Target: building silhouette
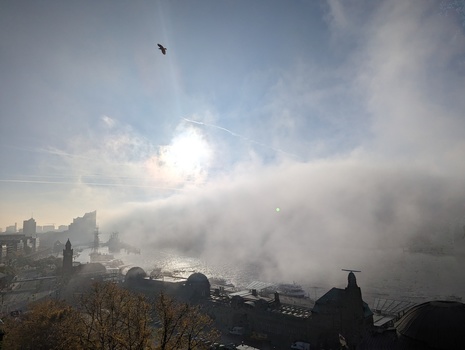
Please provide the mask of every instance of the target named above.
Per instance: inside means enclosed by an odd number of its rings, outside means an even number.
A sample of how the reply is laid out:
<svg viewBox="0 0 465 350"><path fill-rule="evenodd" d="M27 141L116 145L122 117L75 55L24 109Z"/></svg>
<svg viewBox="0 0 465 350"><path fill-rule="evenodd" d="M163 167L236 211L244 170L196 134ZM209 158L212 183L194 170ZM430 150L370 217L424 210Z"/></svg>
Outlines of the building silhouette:
<svg viewBox="0 0 465 350"><path fill-rule="evenodd" d="M321 349L421 349L425 350L442 349L461 349L465 343L465 304L454 301L433 301L417 305L409 304L407 309L399 304L395 304L396 309L402 309L402 315L386 327L376 326L373 321L374 315L367 303L363 301L361 289L358 285L354 272L350 271L347 277L347 286L343 288L332 288L311 305L303 303L290 303L289 298L281 297L278 292L263 295L255 289L242 290L238 291L231 288L212 285L203 273L193 273L187 278L151 273L149 277L141 267L133 267L125 274L124 287L152 298L162 292L181 301L197 305L214 320L215 327L219 329L241 329L240 339L265 339L277 349L289 348L290 344L298 341L310 344L310 348ZM67 289L70 296L85 292L92 280L104 280L108 273L102 264L83 264L81 269L73 269L71 242L68 240L63 251L63 272L71 272Z"/></svg>
<svg viewBox="0 0 465 350"><path fill-rule="evenodd" d="M71 249L71 244L69 239L68 239L65 245L65 249L63 249L63 275L70 275L73 271L73 249Z"/></svg>
<svg viewBox="0 0 465 350"><path fill-rule="evenodd" d="M338 341L339 334L343 336L348 344L359 344L367 330L371 328L373 324L373 313L370 309L367 303L363 301L360 287L358 287L355 275L351 270L348 275L348 284L345 289L333 288L316 301L315 305L312 310L312 318L317 324L324 325L324 331L320 334L318 342L324 345L326 341L330 346ZM332 342L327 340L332 338Z"/></svg>
<svg viewBox="0 0 465 350"><path fill-rule="evenodd" d="M73 219L73 222L69 225L68 230L69 235L73 238L73 241L76 245L76 242L86 244L93 241L95 231L97 227L96 220L96 211L92 211L94 212L85 213L83 217L78 217Z"/></svg>
<svg viewBox="0 0 465 350"><path fill-rule="evenodd" d="M223 288L211 287L207 277L200 273L194 273L186 279L163 276L159 278L150 278L141 267L133 267L128 272L125 279L125 285L128 289L144 293L151 296L160 292L167 293L178 299L200 304L203 308L215 321L215 326L220 329L239 327L243 330L245 336L259 334L269 339L273 338L276 344L287 347L295 341L302 341L307 342L316 348L340 348L340 334L344 337L350 348L354 348L362 341L363 337L373 326L373 314L368 305L363 301L361 292L353 272L348 273L348 286L343 289L333 288L315 302L314 308L284 303L278 292L266 295L261 295L255 290L230 291Z"/></svg>
<svg viewBox="0 0 465 350"><path fill-rule="evenodd" d="M33 218L28 219L30 220L24 220L23 223L23 234L27 236L35 236L37 232L36 231L37 227L36 222Z"/></svg>
<svg viewBox="0 0 465 350"><path fill-rule="evenodd" d="M457 301L450 301L434 300L415 305L410 308L392 327L385 329L380 332L374 331L367 334L357 349L362 350L380 349L391 350L446 350L463 349L465 342L465 304Z"/></svg>
<svg viewBox="0 0 465 350"><path fill-rule="evenodd" d="M39 240L36 233L36 223L33 218L23 221L23 229L18 234L17 229L17 223L5 232L0 234L0 262L7 262L11 256L18 252L26 253L35 252L37 251L39 244Z"/></svg>

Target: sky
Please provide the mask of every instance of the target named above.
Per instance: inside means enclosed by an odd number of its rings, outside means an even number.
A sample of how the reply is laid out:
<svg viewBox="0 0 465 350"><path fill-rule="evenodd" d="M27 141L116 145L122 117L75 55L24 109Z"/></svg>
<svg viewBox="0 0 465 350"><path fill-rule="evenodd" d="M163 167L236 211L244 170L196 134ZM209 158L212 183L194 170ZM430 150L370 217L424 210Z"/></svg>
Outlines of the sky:
<svg viewBox="0 0 465 350"><path fill-rule="evenodd" d="M327 269L344 268L369 269L377 252L388 247L403 247L416 240L451 243L450 222L463 224L465 197L465 6L463 1L422 0L402 1L345 0L311 1L236 0L162 1L81 1L77 2L5 0L0 3L0 228L34 218L38 225L67 225L86 212L97 210L97 221L101 232L119 231L122 238L146 247L175 248L216 261L241 259L273 267L268 274L282 274L307 259L306 267L295 274L326 274L326 269L317 258L330 257ZM158 42L168 48L165 56L157 49Z"/></svg>

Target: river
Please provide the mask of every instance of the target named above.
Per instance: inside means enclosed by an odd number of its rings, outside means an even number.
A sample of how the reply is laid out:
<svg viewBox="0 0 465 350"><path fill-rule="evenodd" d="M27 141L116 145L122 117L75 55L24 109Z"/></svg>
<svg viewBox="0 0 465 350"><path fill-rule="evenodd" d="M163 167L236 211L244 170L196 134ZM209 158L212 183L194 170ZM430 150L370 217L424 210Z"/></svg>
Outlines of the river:
<svg viewBox="0 0 465 350"><path fill-rule="evenodd" d="M390 253L392 256L390 260L376 261L373 267L367 268L356 276L362 291L364 300L371 305L375 298L402 300L419 302L436 299L449 299L453 297L465 299L465 278L462 269L465 258L450 256L433 256L426 254L404 252L400 250ZM207 261L173 251L151 249L150 254L128 254L124 252L113 254L115 258L122 260L125 264L124 273L130 268L136 266L143 268L148 275L153 269L160 268L164 271L186 278L194 272L204 273L209 278L221 278L233 284L239 288L243 288L253 281L260 280L260 268L256 265L235 263L211 264ZM304 280L294 282L301 285L311 299L317 299L333 287L345 288L347 283L347 272L339 271L341 282L334 285L320 281ZM84 249L75 260L82 263L88 263L91 249ZM101 247L100 253L108 253L107 247ZM273 283L288 282L290 281L265 281Z"/></svg>

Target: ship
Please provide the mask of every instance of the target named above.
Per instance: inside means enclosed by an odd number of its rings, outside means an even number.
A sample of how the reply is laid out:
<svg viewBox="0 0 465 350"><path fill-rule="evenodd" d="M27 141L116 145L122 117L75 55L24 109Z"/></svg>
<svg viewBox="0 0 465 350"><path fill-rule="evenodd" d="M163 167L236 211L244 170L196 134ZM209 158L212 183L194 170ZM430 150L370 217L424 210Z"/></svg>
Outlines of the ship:
<svg viewBox="0 0 465 350"><path fill-rule="evenodd" d="M107 268L116 268L121 267L124 263L120 259L116 259L112 254L101 253L99 250L100 244L98 226L94 233L94 241L92 251L89 255L91 263L99 263L103 265Z"/></svg>
<svg viewBox="0 0 465 350"><path fill-rule="evenodd" d="M290 284L284 283L282 283L277 285L277 292L282 295L292 297L298 298L302 298L306 297L306 294L301 285L299 285L295 283Z"/></svg>

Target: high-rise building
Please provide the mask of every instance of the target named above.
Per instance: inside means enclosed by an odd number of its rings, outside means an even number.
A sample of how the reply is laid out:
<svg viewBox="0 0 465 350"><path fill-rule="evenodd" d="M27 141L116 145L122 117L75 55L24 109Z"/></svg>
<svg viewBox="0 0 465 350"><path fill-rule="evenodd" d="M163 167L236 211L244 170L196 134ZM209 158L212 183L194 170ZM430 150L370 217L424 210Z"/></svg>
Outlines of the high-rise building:
<svg viewBox="0 0 465 350"><path fill-rule="evenodd" d="M23 223L23 232L25 235L26 236L35 236L37 232L36 231L36 221L32 218L28 219L30 220L24 220Z"/></svg>
<svg viewBox="0 0 465 350"><path fill-rule="evenodd" d="M91 212L87 213L82 217L80 217L73 219L73 223L69 224L69 229L68 231L76 245L76 241L79 243L91 241L94 237L94 233L97 227L96 220L96 211Z"/></svg>

